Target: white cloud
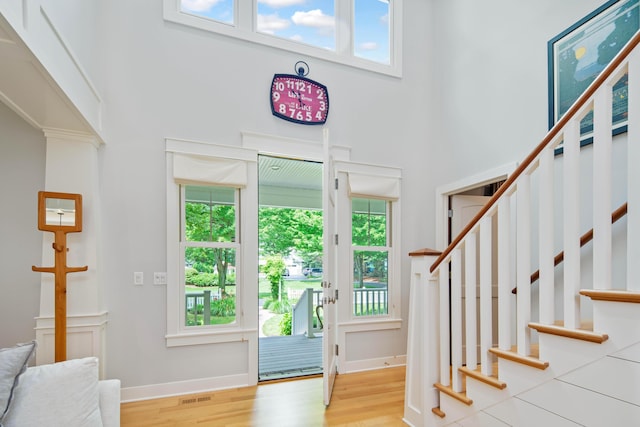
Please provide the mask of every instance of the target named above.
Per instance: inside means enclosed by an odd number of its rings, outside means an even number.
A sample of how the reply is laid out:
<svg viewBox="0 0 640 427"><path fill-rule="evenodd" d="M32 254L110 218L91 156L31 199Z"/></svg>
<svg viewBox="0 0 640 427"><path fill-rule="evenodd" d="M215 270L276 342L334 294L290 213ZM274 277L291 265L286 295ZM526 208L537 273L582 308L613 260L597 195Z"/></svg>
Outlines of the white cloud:
<svg viewBox="0 0 640 427"><path fill-rule="evenodd" d="M297 5L304 4L306 0L258 0L258 3L265 4L270 7L275 8L287 7Z"/></svg>
<svg viewBox="0 0 640 427"><path fill-rule="evenodd" d="M359 47L361 50L372 51L378 49L378 44L375 42L364 42L359 45Z"/></svg>
<svg viewBox="0 0 640 427"><path fill-rule="evenodd" d="M275 34L275 32L288 28L290 26L290 22L287 20L279 17L278 14L273 14L269 15L257 15L257 30L260 32L270 34Z"/></svg>
<svg viewBox="0 0 640 427"><path fill-rule="evenodd" d="M184 8L192 11L201 12L210 10L210 9L222 0L181 0L181 6Z"/></svg>
<svg viewBox="0 0 640 427"><path fill-rule="evenodd" d="M301 35L297 34L292 36L289 38L293 41L299 42L303 42L304 40L303 36Z"/></svg>
<svg viewBox="0 0 640 427"><path fill-rule="evenodd" d="M390 15L386 14L382 16L381 15L380 20L381 24L386 25L388 25L389 21L389 16Z"/></svg>
<svg viewBox="0 0 640 427"><path fill-rule="evenodd" d="M299 11L295 12L291 18L293 22L297 25L324 29L327 28L334 28L335 24L335 17L326 15L319 9L315 9L307 12Z"/></svg>

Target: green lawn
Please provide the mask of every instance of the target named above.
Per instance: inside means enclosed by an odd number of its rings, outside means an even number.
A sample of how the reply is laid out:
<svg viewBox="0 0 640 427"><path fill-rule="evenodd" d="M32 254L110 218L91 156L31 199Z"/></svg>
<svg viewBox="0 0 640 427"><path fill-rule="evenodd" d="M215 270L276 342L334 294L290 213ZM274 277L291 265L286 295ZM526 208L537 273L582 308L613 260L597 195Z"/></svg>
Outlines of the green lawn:
<svg viewBox="0 0 640 427"><path fill-rule="evenodd" d="M277 314L265 321L262 328L262 332L267 336L281 336L280 329L280 322L283 316L282 314Z"/></svg>

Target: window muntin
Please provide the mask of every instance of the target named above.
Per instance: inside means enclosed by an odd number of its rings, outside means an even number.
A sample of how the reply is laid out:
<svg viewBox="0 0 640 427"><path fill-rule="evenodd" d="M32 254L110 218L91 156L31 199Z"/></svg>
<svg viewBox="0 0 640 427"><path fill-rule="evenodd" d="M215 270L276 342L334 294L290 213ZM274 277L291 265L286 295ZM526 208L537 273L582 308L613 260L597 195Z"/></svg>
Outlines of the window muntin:
<svg viewBox="0 0 640 427"><path fill-rule="evenodd" d="M286 1L266 0L257 0L256 31L265 34L333 51L336 49L335 28L336 23L335 16L335 5L334 0L290 0Z"/></svg>
<svg viewBox="0 0 640 427"><path fill-rule="evenodd" d="M364 0L234 0L231 13L214 15L210 10L197 10L201 4L206 4L207 0L169 0L164 0L164 19L176 23L308 56L397 77L402 76L402 10L403 0L371 0L371 5ZM313 29L317 34L322 27L326 33L333 15L333 42L322 43L313 37L299 41L299 35L282 32L282 27L288 26L289 30L297 28ZM299 3L298 10L306 13L297 15L296 20L306 25L297 25L292 21L293 13L288 18L281 8L276 8L275 3L291 4ZM366 10L371 7L377 9L381 7L373 2L381 2L381 6L388 9L388 32L384 28L385 15L380 15L376 18L367 17ZM322 14L317 13L315 27L310 27L309 11L321 10ZM369 36L366 27L368 23L380 33L376 37ZM322 4L313 10L310 4ZM383 48L385 39L388 39L388 48ZM330 7L323 4L331 4L334 11L332 15ZM233 17L233 21L229 22L226 16ZM388 55L381 54L386 50Z"/></svg>
<svg viewBox="0 0 640 427"><path fill-rule="evenodd" d="M388 0L354 0L354 22L353 26L354 42L354 55L361 58L385 64L390 64L390 6Z"/></svg>
<svg viewBox="0 0 640 427"><path fill-rule="evenodd" d="M235 0L180 0L180 11L193 15L209 19L215 21L227 24L234 25L235 21L234 14Z"/></svg>
<svg viewBox="0 0 640 427"><path fill-rule="evenodd" d="M236 284L238 221L237 197L239 190L226 187L181 185L182 202L181 253L184 263L182 282L184 286L185 318L185 327L232 324L236 321Z"/></svg>
<svg viewBox="0 0 640 427"><path fill-rule="evenodd" d="M388 314L388 291L389 239L388 202L384 200L356 198L352 198L352 249L353 271L353 316L375 316Z"/></svg>

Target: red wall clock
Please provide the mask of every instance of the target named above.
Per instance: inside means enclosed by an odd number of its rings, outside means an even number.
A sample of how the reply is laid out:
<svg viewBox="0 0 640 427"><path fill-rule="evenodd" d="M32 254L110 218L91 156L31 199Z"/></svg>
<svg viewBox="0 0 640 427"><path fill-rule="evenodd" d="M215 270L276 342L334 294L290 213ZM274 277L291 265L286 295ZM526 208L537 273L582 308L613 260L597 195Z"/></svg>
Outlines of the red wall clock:
<svg viewBox="0 0 640 427"><path fill-rule="evenodd" d="M327 119L329 108L329 103L328 92L326 86L308 78L304 77L304 69L301 67L298 75L284 74L275 74L272 81L270 95L272 115L291 122L308 125L315 125L324 124Z"/></svg>

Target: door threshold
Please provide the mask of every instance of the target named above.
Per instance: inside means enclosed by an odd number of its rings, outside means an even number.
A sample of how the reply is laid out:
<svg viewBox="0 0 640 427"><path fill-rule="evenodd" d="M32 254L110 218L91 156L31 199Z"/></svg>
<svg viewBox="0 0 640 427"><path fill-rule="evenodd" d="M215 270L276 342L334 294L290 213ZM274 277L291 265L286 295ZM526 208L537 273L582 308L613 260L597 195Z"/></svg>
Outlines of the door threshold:
<svg viewBox="0 0 640 427"><path fill-rule="evenodd" d="M306 373L299 373L294 375L286 376L270 375L261 377L258 381L258 385L269 384L301 380L317 378L322 378L323 375L321 370L314 373L304 374Z"/></svg>

